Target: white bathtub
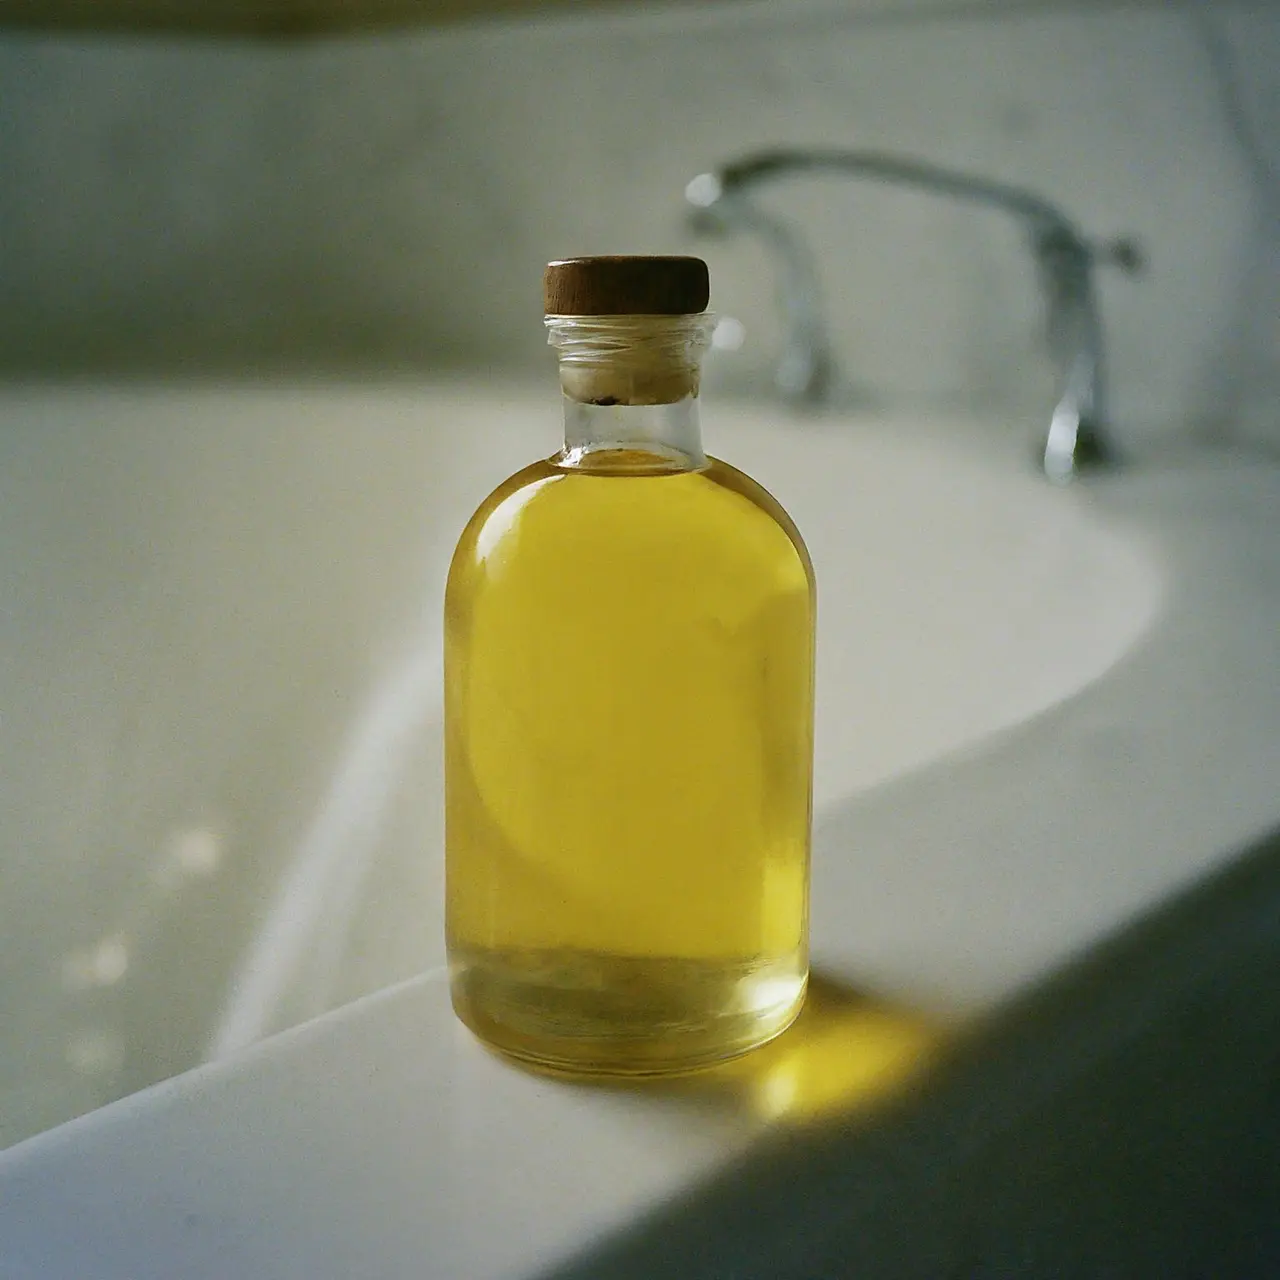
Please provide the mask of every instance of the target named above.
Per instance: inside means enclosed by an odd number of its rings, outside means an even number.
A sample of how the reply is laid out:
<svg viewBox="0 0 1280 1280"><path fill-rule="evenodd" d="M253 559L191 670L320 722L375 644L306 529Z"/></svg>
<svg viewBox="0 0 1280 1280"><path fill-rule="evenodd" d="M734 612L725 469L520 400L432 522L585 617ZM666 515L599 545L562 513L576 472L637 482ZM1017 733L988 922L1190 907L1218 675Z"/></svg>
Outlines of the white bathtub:
<svg viewBox="0 0 1280 1280"><path fill-rule="evenodd" d="M0 1146L389 983L442 965L439 611L449 552L471 508L507 473L556 447L559 409L553 392L443 384L384 387L11 388L0 394L0 1010ZM1054 490L1032 471L1020 428L955 420L791 418L781 411L720 405L705 414L707 448L752 472L790 509L812 549L820 591L814 958L823 971L934 1009L983 1008L1232 851L1251 832L1280 818L1280 683L1274 677L1280 621L1280 478L1275 467L1210 457Z"/></svg>

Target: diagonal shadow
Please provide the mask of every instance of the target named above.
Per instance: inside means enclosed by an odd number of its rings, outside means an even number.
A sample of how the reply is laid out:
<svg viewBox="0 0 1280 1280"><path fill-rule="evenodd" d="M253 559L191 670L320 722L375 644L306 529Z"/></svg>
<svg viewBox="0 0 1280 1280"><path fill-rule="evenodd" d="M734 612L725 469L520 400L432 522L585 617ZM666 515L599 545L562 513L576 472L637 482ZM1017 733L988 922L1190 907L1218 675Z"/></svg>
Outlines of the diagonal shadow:
<svg viewBox="0 0 1280 1280"><path fill-rule="evenodd" d="M590 1253L547 1275L547 1280L624 1280L668 1276L689 1280L830 1280L835 1277L1062 1277L1259 1278L1280 1272L1280 836L1280 829L1241 853L1230 866L1116 935L946 1048L916 1086L884 1106L844 1115L825 1124L777 1130L734 1166Z"/></svg>

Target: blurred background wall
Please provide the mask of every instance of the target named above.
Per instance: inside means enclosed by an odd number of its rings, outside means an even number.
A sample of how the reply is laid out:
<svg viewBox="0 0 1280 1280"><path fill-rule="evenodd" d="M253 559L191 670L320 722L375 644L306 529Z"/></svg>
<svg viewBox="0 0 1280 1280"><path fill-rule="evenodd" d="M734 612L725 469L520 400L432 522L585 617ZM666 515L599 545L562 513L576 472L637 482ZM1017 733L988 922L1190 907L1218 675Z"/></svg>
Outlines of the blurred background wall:
<svg viewBox="0 0 1280 1280"><path fill-rule="evenodd" d="M1280 5L964 4L863 5L796 0L663 9L649 6L291 41L15 32L0 35L0 372L6 375L405 374L455 367L520 372L543 362L539 268L551 256L608 251L702 251L713 267L713 306L747 326L743 350L718 362L716 378L730 390L764 387L776 347L772 270L750 239L696 240L685 221L682 188L693 174L762 144L826 144L889 149L1032 187L1058 202L1093 236L1136 235L1150 262L1141 280L1104 272L1100 287L1110 339L1115 411L1123 435L1248 433L1280 445L1280 219L1274 181L1280 154ZM1048 393L1034 273L1017 229L994 214L871 185L815 178L770 191L770 207L797 220L820 255L837 352L849 374L875 402L1025 415L1043 412Z"/></svg>

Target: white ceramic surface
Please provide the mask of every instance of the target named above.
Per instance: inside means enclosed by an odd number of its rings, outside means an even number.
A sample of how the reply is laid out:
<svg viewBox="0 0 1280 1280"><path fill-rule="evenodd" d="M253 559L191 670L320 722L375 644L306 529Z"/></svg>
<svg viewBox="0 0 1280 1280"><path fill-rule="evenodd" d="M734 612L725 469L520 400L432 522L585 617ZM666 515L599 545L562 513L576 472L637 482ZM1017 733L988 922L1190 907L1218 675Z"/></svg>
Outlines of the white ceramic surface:
<svg viewBox="0 0 1280 1280"><path fill-rule="evenodd" d="M0 776L7 850L0 914L8 955L2 994L23 1051L0 1056L6 1128L13 1138L442 961L439 639L443 579L453 542L472 506L507 473L556 445L559 409L553 394L433 385L362 391L354 388L12 392L0 400L0 529L5 663L0 688L8 766ZM1070 696L1113 664L1156 615L1163 571L1137 537L1115 531L1021 466L1021 442L1010 432L1000 468L921 421L801 423L721 406L706 424L710 444L773 487L809 538L821 586L816 804L818 815Z"/></svg>
<svg viewBox="0 0 1280 1280"><path fill-rule="evenodd" d="M232 1056L14 1148L0 1158L0 1257L14 1277L525 1275L718 1164L758 1133L758 1113L571 1087L525 1076L484 1056L452 1022L439 974L418 978L239 1053L261 1031L440 960L437 738L439 588L452 535L489 484L554 441L555 409L516 390L374 389L9 393L0 407L4 598L4 937L16 940L3 991L24 1049L5 1064L30 1098L40 1077L55 1110L94 1101L58 1084L79 1074L117 1091L194 1051L178 1032ZM722 407L707 419L708 446L756 472L790 508L810 540L821 584L819 764L815 826L813 957L826 978L918 1009L984 1009L1191 879L1221 865L1245 839L1279 819L1280 469L1220 455L1188 456L1057 491L1033 475L1022 431L951 421L788 421Z"/></svg>

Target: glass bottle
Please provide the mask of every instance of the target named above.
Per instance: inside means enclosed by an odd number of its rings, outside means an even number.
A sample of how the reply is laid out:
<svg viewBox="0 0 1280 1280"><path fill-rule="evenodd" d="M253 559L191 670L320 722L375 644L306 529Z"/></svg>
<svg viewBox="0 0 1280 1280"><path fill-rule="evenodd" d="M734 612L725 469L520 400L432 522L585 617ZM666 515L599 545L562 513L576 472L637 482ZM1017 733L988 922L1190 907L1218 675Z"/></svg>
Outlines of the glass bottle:
<svg viewBox="0 0 1280 1280"><path fill-rule="evenodd" d="M518 1059L571 1074L653 1074L685 1070L743 1053L782 1032L800 1010L806 988L815 592L811 565L800 535L779 505L756 481L702 451L698 413L699 368L708 335L706 266L694 258L590 258L550 264L544 279L549 340L559 351L565 418L564 448L509 478L481 504L462 534L451 565L445 607L446 919L453 1004L460 1019L492 1047Z"/></svg>

